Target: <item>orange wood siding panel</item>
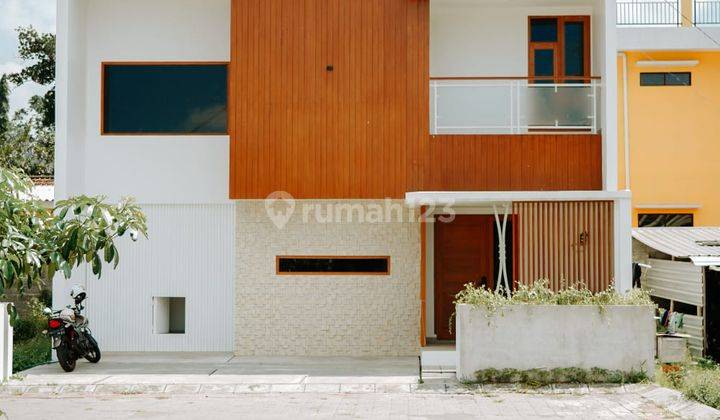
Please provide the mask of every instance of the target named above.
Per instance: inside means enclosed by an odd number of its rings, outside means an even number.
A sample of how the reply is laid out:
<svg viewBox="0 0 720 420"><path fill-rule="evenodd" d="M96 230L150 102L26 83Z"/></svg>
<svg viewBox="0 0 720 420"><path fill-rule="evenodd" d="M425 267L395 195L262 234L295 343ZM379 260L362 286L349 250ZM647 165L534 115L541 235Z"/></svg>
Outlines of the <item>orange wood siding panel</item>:
<svg viewBox="0 0 720 420"><path fill-rule="evenodd" d="M429 136L429 0L232 0L232 45L230 75L230 199L261 199L275 191L287 191L297 199L403 198L406 192L422 190L581 190L602 189L601 138L597 135L457 136Z"/></svg>
<svg viewBox="0 0 720 420"><path fill-rule="evenodd" d="M423 142L428 131L428 44L429 0L233 0L232 61L236 101L231 140L230 198L264 198L272 191L285 190L297 198L360 198L403 197L408 187L419 180Z"/></svg>
<svg viewBox="0 0 720 420"><path fill-rule="evenodd" d="M425 172L424 189L429 191L448 190L505 191L528 190L598 190L602 188L602 155L600 135L580 134L576 135L564 134L539 134L535 135L445 135L431 136L430 141L431 164Z"/></svg>
<svg viewBox="0 0 720 420"><path fill-rule="evenodd" d="M614 277L613 246L613 202L530 202L514 203L513 212L517 228L514 245L514 280L521 284L531 284L540 279L547 279L551 289L556 290L575 283L582 283L595 292L607 289Z"/></svg>

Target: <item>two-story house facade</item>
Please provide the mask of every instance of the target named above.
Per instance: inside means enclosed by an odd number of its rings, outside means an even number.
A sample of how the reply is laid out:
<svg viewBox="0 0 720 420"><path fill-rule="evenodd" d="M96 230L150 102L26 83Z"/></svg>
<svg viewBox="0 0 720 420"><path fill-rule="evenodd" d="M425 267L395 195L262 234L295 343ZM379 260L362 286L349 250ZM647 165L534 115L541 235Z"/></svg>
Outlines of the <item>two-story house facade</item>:
<svg viewBox="0 0 720 420"><path fill-rule="evenodd" d="M617 4L618 28L618 64L619 176L620 188L633 190L633 225L641 227L662 226L688 227L720 226L720 199L713 192L718 172L718 135L717 115L720 108L720 75L720 0L676 0L661 2L621 0Z"/></svg>
<svg viewBox="0 0 720 420"><path fill-rule="evenodd" d="M120 266L97 280L87 271L54 283L54 299L62 304L67 287L79 281L88 287L88 310L102 347L114 351L233 351L239 355L417 355L428 339L451 340L452 298L466 283L513 287L546 278L555 289L579 281L598 291L612 285L623 291L631 286L630 193L618 190L616 29L614 1L326 0L58 0L58 112L56 197L100 193L112 200L128 195L136 197L148 216L150 240L122 247Z"/></svg>

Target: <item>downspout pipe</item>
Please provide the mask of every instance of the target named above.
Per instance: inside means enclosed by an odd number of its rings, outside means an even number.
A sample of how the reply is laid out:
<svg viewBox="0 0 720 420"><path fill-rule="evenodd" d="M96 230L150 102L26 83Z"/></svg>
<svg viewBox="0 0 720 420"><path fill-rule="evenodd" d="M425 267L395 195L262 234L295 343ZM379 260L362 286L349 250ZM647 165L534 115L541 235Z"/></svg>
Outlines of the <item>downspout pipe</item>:
<svg viewBox="0 0 720 420"><path fill-rule="evenodd" d="M630 135L629 130L628 87L628 63L627 54L624 52L619 52L618 56L622 57L623 61L623 68L622 72L623 82L623 123L624 145L625 186L626 191L631 189L630 153Z"/></svg>

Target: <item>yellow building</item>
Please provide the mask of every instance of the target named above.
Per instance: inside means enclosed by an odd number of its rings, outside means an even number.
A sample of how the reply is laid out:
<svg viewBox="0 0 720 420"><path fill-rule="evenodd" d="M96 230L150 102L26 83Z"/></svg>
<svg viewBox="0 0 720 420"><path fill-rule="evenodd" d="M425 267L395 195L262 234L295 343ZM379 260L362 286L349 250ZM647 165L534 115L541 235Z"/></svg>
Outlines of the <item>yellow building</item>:
<svg viewBox="0 0 720 420"><path fill-rule="evenodd" d="M690 11L676 14L677 23L652 21L652 16L644 15L645 22L626 22L618 28L618 65L619 189L631 189L633 196L633 226L720 226L720 29L714 26L692 25L691 16L697 19L706 18L702 11L678 2L679 10ZM623 11L618 3L618 22ZM643 15L636 10L634 16Z"/></svg>

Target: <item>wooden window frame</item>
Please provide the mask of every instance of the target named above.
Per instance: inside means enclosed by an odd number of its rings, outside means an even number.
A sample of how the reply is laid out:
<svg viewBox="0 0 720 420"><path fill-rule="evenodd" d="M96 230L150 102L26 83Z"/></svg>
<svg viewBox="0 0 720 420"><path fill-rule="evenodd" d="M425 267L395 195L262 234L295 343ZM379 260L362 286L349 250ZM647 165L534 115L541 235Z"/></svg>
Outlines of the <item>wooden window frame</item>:
<svg viewBox="0 0 720 420"><path fill-rule="evenodd" d="M391 272L391 257L386 255L381 256L353 255L346 255L342 256L332 255L278 255L276 258L276 275L281 276L319 276L323 275L332 276L389 276ZM387 270L383 272L323 272L280 272L280 260L282 259L383 259L387 261Z"/></svg>
<svg viewBox="0 0 720 420"><path fill-rule="evenodd" d="M542 16L537 15L533 16L528 16L527 35L528 45L528 76L531 81L535 80L534 73L534 61L533 57L535 49L546 49L553 48L555 52L555 70L556 74L554 78L554 83L560 83L566 80L582 80L589 83L592 78L591 75L592 68L591 61L591 16L587 15L554 15ZM564 50L565 44L564 24L567 22L580 22L584 23L583 30L583 76L565 76L565 54ZM532 21L535 19L556 19L558 25L557 42L533 42L531 37L532 33Z"/></svg>
<svg viewBox="0 0 720 420"><path fill-rule="evenodd" d="M101 61L100 80L100 136L131 136L135 137L148 136L228 136L231 132L231 124L233 121L231 117L234 112L234 102L231 98L231 85L232 81L231 74L232 69L231 62L227 61ZM213 132L135 132L111 132L106 130L105 125L105 84L106 68L110 66L208 66L210 65L224 65L226 68L227 112L226 118L227 120L225 133Z"/></svg>

